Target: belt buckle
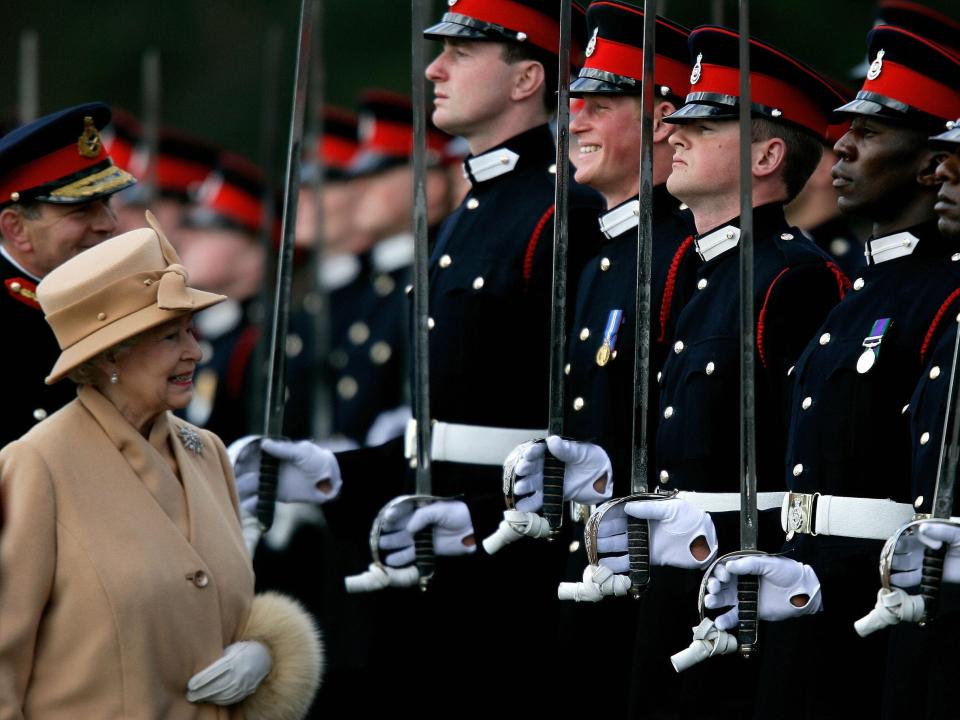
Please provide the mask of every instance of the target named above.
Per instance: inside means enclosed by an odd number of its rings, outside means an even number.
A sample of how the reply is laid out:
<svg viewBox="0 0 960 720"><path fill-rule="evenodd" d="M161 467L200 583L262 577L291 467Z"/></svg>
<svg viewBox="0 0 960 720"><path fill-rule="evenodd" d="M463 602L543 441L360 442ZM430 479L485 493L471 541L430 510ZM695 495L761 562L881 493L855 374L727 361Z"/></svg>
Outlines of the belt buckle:
<svg viewBox="0 0 960 720"><path fill-rule="evenodd" d="M820 493L808 494L790 492L788 500L787 523L787 531L786 540L791 540L796 533L816 535L813 526L814 519L813 510L814 500Z"/></svg>

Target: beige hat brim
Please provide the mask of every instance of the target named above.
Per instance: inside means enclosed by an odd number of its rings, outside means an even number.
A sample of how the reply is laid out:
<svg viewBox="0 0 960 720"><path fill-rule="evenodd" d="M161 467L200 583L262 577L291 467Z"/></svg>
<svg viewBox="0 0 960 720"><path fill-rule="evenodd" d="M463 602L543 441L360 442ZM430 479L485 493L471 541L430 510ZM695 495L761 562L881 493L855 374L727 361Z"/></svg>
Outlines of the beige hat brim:
<svg viewBox="0 0 960 720"><path fill-rule="evenodd" d="M162 309L154 304L114 321L63 350L45 381L48 386L62 379L72 370L100 353L137 334L187 314L191 314L226 300L226 296L207 292L191 288L185 288L193 302L193 306L188 308L169 310Z"/></svg>

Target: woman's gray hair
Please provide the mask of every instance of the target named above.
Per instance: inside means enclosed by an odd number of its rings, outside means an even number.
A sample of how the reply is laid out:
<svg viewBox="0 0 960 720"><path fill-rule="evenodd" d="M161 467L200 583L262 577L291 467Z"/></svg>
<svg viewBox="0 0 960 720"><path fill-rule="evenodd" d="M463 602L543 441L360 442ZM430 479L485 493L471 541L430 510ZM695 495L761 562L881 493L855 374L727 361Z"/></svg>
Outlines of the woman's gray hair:
<svg viewBox="0 0 960 720"><path fill-rule="evenodd" d="M97 386L103 375L102 370L98 367L98 363L114 361L118 357L128 352L142 339L143 333L130 337L103 351L69 371L66 377L78 385Z"/></svg>

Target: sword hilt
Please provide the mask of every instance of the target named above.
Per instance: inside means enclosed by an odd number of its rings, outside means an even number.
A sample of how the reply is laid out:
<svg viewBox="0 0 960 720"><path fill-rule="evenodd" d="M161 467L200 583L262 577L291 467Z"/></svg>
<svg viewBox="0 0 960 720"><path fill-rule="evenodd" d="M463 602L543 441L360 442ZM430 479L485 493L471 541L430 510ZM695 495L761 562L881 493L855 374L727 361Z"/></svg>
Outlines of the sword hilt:
<svg viewBox="0 0 960 720"><path fill-rule="evenodd" d="M278 484L279 459L267 453L261 451L258 487L258 495L256 509L256 515L264 533L271 528L274 518Z"/></svg>
<svg viewBox="0 0 960 720"><path fill-rule="evenodd" d="M432 526L429 526L414 534L415 562L419 575L419 586L422 591L426 591L434 574L435 568L435 558L433 544L433 530Z"/></svg>
<svg viewBox="0 0 960 720"><path fill-rule="evenodd" d="M648 588L650 581L650 539L649 522L629 515L627 521L627 536L629 567L630 593L633 598L638 599Z"/></svg>
<svg viewBox="0 0 960 720"><path fill-rule="evenodd" d="M924 613L919 625L925 625L933 620L938 608L944 561L946 554L946 542L939 549L925 548L924 553L921 574L921 594L924 600Z"/></svg>
<svg viewBox="0 0 960 720"><path fill-rule="evenodd" d="M549 524L551 535L555 535L562 525L563 517L563 492L565 464L550 453L547 448L544 459L543 476L543 501L542 514Z"/></svg>
<svg viewBox="0 0 960 720"><path fill-rule="evenodd" d="M749 658L755 653L758 637L758 603L759 577L755 575L744 575L738 577L737 585L739 621L738 640L739 652L744 658Z"/></svg>

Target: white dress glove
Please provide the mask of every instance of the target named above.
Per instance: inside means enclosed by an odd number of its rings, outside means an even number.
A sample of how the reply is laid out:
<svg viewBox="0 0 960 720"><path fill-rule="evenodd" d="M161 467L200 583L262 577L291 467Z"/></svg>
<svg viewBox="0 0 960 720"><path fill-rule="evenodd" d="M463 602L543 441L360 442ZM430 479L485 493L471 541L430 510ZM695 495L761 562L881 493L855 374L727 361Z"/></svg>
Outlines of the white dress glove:
<svg viewBox="0 0 960 720"><path fill-rule="evenodd" d="M891 583L901 588L920 586L924 550L928 548L936 550L947 544L947 550L944 560L942 581L949 583L960 583L960 524L941 522L923 522L915 533L906 533L900 537L891 562L891 569L898 572L891 573Z"/></svg>
<svg viewBox="0 0 960 720"><path fill-rule="evenodd" d="M277 500L281 502L296 502L322 504L337 497L342 485L339 466L333 453L307 440L297 442L263 438L258 442L249 442L237 453L234 468L241 506L249 513L255 514L259 481L260 449L280 460L277 493Z"/></svg>
<svg viewBox="0 0 960 720"><path fill-rule="evenodd" d="M600 447L591 443L566 440L556 435L546 437L546 443L534 443L523 452L513 471L519 478L514 485L514 493L518 496L525 495L516 504L517 509L524 512L537 512L543 507L543 468L546 449L565 465L563 494L565 501L572 501L585 505L599 504L611 498L613 491L612 467L606 452ZM602 491L597 491L593 484L605 476Z"/></svg>
<svg viewBox="0 0 960 720"><path fill-rule="evenodd" d="M759 575L758 616L761 620L780 621L818 612L823 608L819 580L811 567L791 559L777 556L757 555L738 557L717 565L708 581L704 603L707 608L714 609L727 606L734 606L730 610L716 618L716 627L724 631L738 626L737 578L742 575ZM791 598L802 595L808 596L807 602L798 607L791 602Z"/></svg>
<svg viewBox="0 0 960 720"><path fill-rule="evenodd" d="M892 555L890 567L891 568L890 581L892 585L903 588L919 586L921 578L921 570L925 545L921 542L918 532L908 532L901 535Z"/></svg>
<svg viewBox="0 0 960 720"><path fill-rule="evenodd" d="M377 446L404 435L409 421L413 415L410 406L400 406L395 408L381 412L375 419L368 430L365 440L366 446Z"/></svg>
<svg viewBox="0 0 960 720"><path fill-rule="evenodd" d="M474 531L469 509L464 502L455 501L438 501L416 509L404 524L402 520L407 517L401 506L387 510L379 542L380 549L391 551L385 558L386 565L396 567L410 565L415 559L414 534L433 524L433 539L434 553L439 556L453 556L469 554L476 551L473 535Z"/></svg>
<svg viewBox="0 0 960 720"><path fill-rule="evenodd" d="M196 703L205 702L223 706L237 703L255 692L272 667L272 659L266 645L256 641L242 641L228 645L221 658L196 674L188 681L186 697L188 701Z"/></svg>

